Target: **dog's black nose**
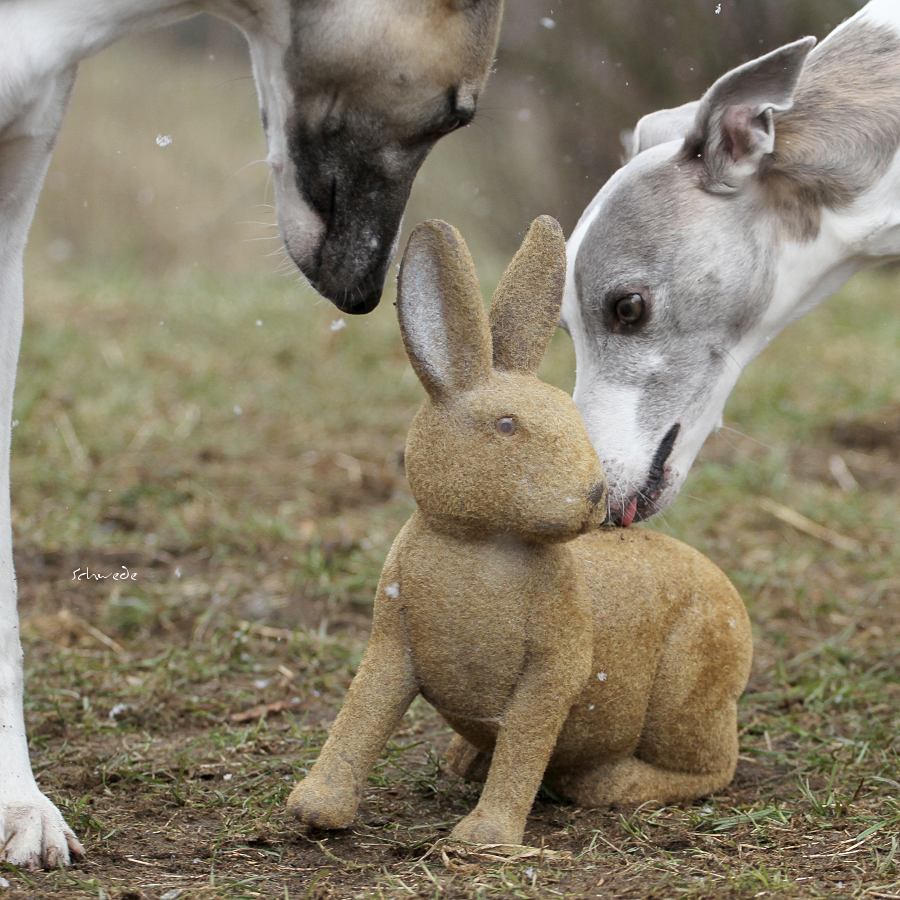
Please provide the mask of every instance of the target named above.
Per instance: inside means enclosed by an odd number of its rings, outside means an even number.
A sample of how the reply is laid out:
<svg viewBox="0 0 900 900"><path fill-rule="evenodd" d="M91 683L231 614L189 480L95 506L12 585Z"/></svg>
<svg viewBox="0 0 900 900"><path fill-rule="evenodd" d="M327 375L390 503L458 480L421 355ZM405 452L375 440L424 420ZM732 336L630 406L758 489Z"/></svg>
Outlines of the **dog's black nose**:
<svg viewBox="0 0 900 900"><path fill-rule="evenodd" d="M384 281L381 272L367 275L358 280L342 278L320 269L316 273L317 277L312 277L311 272L303 271L313 287L317 292L330 301L343 313L351 315L360 315L369 313L377 307L381 299Z"/></svg>
<svg viewBox="0 0 900 900"><path fill-rule="evenodd" d="M358 293L354 292L347 294L340 298L329 298L341 312L351 315L361 315L369 313L377 307L382 295L381 287L366 291L360 290Z"/></svg>

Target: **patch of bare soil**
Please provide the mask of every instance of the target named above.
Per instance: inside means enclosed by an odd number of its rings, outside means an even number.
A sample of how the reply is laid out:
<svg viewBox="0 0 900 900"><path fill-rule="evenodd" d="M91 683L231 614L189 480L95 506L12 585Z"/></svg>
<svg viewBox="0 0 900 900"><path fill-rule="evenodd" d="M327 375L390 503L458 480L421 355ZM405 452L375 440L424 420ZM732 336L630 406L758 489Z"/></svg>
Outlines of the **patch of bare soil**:
<svg viewBox="0 0 900 900"><path fill-rule="evenodd" d="M862 417L857 416L845 417L834 422L830 429L830 437L840 445L850 448L866 451L884 450L893 453L895 457L900 447L900 403L895 403Z"/></svg>

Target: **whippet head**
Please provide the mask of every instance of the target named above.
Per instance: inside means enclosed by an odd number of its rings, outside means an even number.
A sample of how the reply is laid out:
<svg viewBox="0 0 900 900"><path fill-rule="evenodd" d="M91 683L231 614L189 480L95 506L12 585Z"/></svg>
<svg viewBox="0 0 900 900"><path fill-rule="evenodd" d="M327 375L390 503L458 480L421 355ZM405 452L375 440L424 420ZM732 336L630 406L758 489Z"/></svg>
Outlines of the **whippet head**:
<svg viewBox="0 0 900 900"><path fill-rule="evenodd" d="M765 312L773 290L773 226L759 208L764 201L758 182L775 143L773 112L789 109L805 58L815 41L808 37L738 68L719 79L699 102L644 118L636 130L632 158L609 180L586 211L571 238L563 323L573 338L577 357L576 401L604 467L610 488L610 518L626 526L664 508L676 495L702 443L720 419L726 399L749 355L748 338Z"/></svg>
<svg viewBox="0 0 900 900"><path fill-rule="evenodd" d="M367 313L378 304L414 176L437 139L471 122L495 52L503 0L255 0L260 16L240 22L249 40L275 186L279 225L288 253L312 285L346 313Z"/></svg>

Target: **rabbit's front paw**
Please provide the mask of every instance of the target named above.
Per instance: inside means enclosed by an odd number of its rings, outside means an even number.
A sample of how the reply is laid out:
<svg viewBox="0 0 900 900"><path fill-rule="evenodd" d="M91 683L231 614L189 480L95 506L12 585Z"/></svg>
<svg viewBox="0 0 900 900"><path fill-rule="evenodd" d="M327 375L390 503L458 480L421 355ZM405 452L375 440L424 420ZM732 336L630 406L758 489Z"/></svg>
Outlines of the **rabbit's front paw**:
<svg viewBox="0 0 900 900"><path fill-rule="evenodd" d="M341 829L349 827L355 817L359 803L359 796L352 773L347 765L346 771L334 771L327 773L318 773L315 767L306 778L295 785L288 799L287 810L306 827L329 829Z"/></svg>
<svg viewBox="0 0 900 900"><path fill-rule="evenodd" d="M451 833L450 840L482 845L517 845L521 844L524 832L524 823L518 823L501 814L484 812L477 808L457 824Z"/></svg>

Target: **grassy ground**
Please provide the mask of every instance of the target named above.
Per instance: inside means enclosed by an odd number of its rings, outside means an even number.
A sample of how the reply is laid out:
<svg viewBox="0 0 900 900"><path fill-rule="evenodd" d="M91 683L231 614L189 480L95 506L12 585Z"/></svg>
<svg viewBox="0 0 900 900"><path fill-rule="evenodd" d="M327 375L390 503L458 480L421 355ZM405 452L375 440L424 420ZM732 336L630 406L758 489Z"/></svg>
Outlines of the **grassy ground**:
<svg viewBox="0 0 900 900"><path fill-rule="evenodd" d="M120 249L105 255L72 239L75 256L63 266L56 206L40 222L30 263L29 308L14 431L14 524L29 678L28 715L38 777L83 839L90 856L71 870L33 876L5 869L9 897L549 897L898 897L897 628L900 615L900 526L897 513L900 446L897 274L869 275L788 332L749 370L728 407L727 429L710 443L677 505L656 525L709 553L742 590L754 622L757 658L740 718L742 755L734 784L697 804L591 812L539 798L525 840L538 851L505 861L482 854L449 857L436 842L474 804L478 791L441 773L437 761L449 735L429 707L417 703L372 776L358 823L349 833L298 835L281 811L290 784L314 759L364 646L374 585L387 547L411 508L400 460L404 434L420 393L403 355L389 302L371 318L331 330L337 314L292 283L234 263L216 246L217 266L191 266L218 232L159 246L157 270ZM550 381L570 385L571 349L560 335L545 369ZM73 571L114 572L126 565L136 580L73 581ZM85 164L73 139L59 148L62 176ZM167 218L145 223L130 216L128 234L152 241ZM108 151L108 180L115 185L114 144Z"/></svg>

